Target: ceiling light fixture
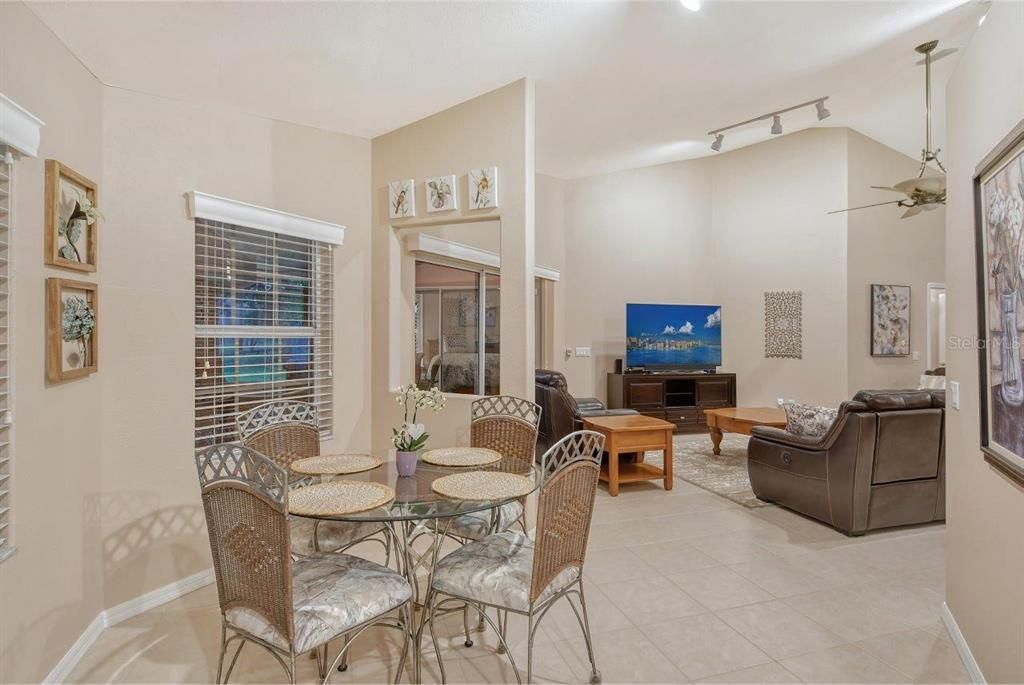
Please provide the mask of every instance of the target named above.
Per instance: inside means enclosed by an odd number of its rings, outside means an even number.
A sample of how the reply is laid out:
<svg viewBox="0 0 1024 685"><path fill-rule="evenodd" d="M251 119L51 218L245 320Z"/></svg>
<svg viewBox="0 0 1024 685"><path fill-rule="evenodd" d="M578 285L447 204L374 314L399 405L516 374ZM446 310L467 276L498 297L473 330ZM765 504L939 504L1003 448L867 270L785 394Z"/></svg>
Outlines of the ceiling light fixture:
<svg viewBox="0 0 1024 685"><path fill-rule="evenodd" d="M816 107L818 120L820 121L831 116L831 112L825 107L825 101L829 99L829 95L808 101L783 109L761 115L748 120L709 131L707 135L714 136L714 140L710 148L716 152L721 150L725 131L745 126L749 124L770 119L772 123L770 130L772 135L779 135L783 133L781 118L782 114L813 105Z"/></svg>
<svg viewBox="0 0 1024 685"><path fill-rule="evenodd" d="M825 107L824 100L820 100L816 102L817 116L818 120L821 121L831 116L831 112Z"/></svg>
<svg viewBox="0 0 1024 685"><path fill-rule="evenodd" d="M702 6L701 0L680 0L680 3L687 9L693 12L696 12L700 10Z"/></svg>

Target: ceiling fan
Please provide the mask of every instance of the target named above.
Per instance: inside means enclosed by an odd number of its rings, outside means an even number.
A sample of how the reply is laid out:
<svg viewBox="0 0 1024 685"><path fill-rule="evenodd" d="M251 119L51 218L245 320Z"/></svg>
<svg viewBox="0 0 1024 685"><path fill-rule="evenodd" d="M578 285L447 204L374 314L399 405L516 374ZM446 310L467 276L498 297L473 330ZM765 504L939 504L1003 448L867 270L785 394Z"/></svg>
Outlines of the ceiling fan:
<svg viewBox="0 0 1024 685"><path fill-rule="evenodd" d="M904 199L877 203L828 212L833 214L892 204L908 209L900 218L913 216L923 211L930 211L946 203L946 184L945 169L938 157L939 149L932 150L931 69L931 64L935 60L953 53L956 49L946 49L933 56L933 52L938 45L938 41L930 41L916 47L915 51L924 55L926 83L926 143L921 155L921 163L918 176L889 186L871 186L871 188L901 193L905 195ZM924 175L929 162L934 162L943 173L940 175Z"/></svg>

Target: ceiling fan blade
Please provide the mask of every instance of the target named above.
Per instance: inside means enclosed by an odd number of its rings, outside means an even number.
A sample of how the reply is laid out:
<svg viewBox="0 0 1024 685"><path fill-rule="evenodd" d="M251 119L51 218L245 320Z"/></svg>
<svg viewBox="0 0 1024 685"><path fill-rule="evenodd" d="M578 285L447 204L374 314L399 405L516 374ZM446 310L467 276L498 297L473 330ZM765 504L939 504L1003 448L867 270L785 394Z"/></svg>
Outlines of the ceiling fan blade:
<svg viewBox="0 0 1024 685"><path fill-rule="evenodd" d="M883 190L895 192L904 192L893 187L879 186L873 185L869 188Z"/></svg>
<svg viewBox="0 0 1024 685"><path fill-rule="evenodd" d="M932 211L945 204L944 202L929 202L929 203L922 205L924 211Z"/></svg>
<svg viewBox="0 0 1024 685"><path fill-rule="evenodd" d="M917 215L927 207L927 205L916 205L909 208L900 218L906 218Z"/></svg>
<svg viewBox="0 0 1024 685"><path fill-rule="evenodd" d="M827 214L834 214L847 212L867 208L885 205L898 204L905 201L903 200L895 200L893 201L883 202L866 205L827 212Z"/></svg>
<svg viewBox="0 0 1024 685"><path fill-rule="evenodd" d="M945 176L929 176L917 178L908 179L895 184L892 188L911 197L916 193L921 193L929 195L936 195L941 193L945 190L946 184Z"/></svg>

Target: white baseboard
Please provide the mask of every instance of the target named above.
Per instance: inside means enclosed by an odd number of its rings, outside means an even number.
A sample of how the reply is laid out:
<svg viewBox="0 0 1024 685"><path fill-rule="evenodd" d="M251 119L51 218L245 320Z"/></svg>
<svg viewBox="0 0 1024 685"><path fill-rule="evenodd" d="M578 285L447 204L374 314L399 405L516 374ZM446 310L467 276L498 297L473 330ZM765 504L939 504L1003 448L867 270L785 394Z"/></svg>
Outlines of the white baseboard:
<svg viewBox="0 0 1024 685"><path fill-rule="evenodd" d="M214 582L214 573L212 568L191 575L100 612L62 658L58 662L42 682L48 684L62 683L107 627L108 628L208 585Z"/></svg>
<svg viewBox="0 0 1024 685"><path fill-rule="evenodd" d="M968 644L957 623L947 603L943 601L941 612L941 618L972 683L982 685L986 683L985 677L973 655Z"/></svg>

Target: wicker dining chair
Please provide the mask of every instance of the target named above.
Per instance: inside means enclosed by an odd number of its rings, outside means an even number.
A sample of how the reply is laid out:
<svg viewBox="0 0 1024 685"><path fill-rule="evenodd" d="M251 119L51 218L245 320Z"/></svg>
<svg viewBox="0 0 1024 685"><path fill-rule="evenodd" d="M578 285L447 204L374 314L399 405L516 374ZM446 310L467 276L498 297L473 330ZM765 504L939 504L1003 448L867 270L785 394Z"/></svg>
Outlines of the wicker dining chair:
<svg viewBox="0 0 1024 685"><path fill-rule="evenodd" d="M541 413L540 406L531 401L511 396L502 395L482 397L471 403L470 446L492 449L500 453L506 461L502 463L511 466L508 460L518 460L528 466L533 465ZM447 535L463 543L480 539L489 534L507 530L518 522L525 533L525 499L507 503L495 508L463 515L456 518L447 525Z"/></svg>
<svg viewBox="0 0 1024 685"><path fill-rule="evenodd" d="M484 612L480 612L498 635L502 651L507 653L519 683L523 679L505 640L509 612L527 616L527 682L533 681L533 641L540 622L558 600L564 598L569 602L583 633L591 666L591 683L600 683L601 677L595 661L583 584L583 568L599 475L604 436L592 431L578 431L567 436L550 448L543 457L536 532L535 537L508 530L471 542L442 558L435 567L425 605L428 615L417 636L417 650L422 637L422 631L429 627L443 682L446 676L435 627L435 615L459 604L498 609L498 625ZM574 594L578 598L579 608L572 600Z"/></svg>
<svg viewBox="0 0 1024 685"><path fill-rule="evenodd" d="M320 677L327 683L329 641L345 636L345 643L331 666L343 661L351 644L366 629L375 625L394 627L406 635L396 675L397 684L408 654L412 591L406 579L395 571L370 561L347 554L313 554L292 560L287 505L289 489L287 471L266 457L240 444L220 444L199 451L195 457L208 531L222 617L221 645L216 682L227 682L245 644L251 642L267 650L287 672L289 682L295 683L295 656L309 652L316 656ZM240 642L224 674L224 663L230 642Z"/></svg>
<svg viewBox="0 0 1024 685"><path fill-rule="evenodd" d="M242 444L266 456L286 471L290 482L302 481L290 471L291 464L298 459L320 455L320 441L317 408L312 404L291 400L274 400L259 405L237 416L236 427ZM363 541L373 541L384 545L385 565L390 564L391 546L390 532L383 524L367 522L356 523L350 522L316 521L300 518L291 518L292 554L303 555L324 551L330 552L343 551Z"/></svg>

